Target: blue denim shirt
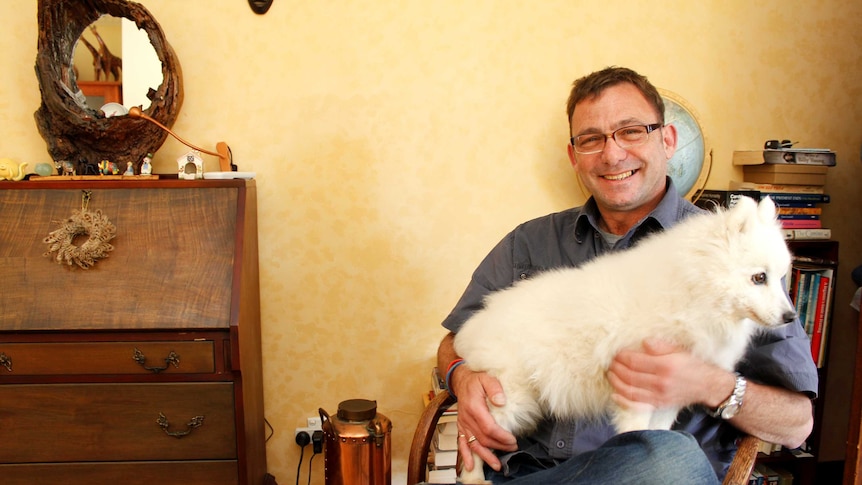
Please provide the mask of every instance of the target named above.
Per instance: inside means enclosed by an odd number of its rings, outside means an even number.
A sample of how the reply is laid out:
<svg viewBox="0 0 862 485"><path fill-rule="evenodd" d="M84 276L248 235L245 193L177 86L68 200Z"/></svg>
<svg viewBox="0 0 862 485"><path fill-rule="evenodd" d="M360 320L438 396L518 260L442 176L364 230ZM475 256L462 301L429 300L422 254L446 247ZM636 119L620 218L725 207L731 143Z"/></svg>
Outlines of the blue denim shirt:
<svg viewBox="0 0 862 485"><path fill-rule="evenodd" d="M599 213L594 199L590 198L584 206L548 215L521 224L498 243L479 265L461 298L442 324L453 333L477 310L481 308L484 297L491 292L508 287L516 281L548 269L562 267L575 267L605 252L630 248L648 234L668 228L684 218L701 210L678 195L669 177L666 194L657 207L610 248L598 230ZM751 380L817 396L818 374L810 354L810 343L801 325L797 322L756 336L737 370ZM598 422L546 421L530 437L519 437L519 452L501 457L505 465L513 455L526 453L543 463L551 464L597 447L615 434L607 418ZM723 478L736 450L735 439L738 433L731 425L709 416L700 408L690 408L681 413L674 428L687 431L696 437L712 463L719 478Z"/></svg>

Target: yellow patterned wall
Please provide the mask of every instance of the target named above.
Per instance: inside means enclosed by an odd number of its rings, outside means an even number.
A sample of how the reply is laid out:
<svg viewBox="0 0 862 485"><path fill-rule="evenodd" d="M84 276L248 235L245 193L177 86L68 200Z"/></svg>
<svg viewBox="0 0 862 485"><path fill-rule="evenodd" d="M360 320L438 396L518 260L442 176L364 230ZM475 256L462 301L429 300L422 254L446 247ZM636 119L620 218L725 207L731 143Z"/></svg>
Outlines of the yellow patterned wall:
<svg viewBox="0 0 862 485"><path fill-rule="evenodd" d="M840 0L659 2L605 1L352 1L334 2L277 0L266 16L253 15L245 0L143 0L160 23L182 64L186 99L174 130L195 143L213 146L219 140L228 141L241 171L256 171L259 189L261 273L266 413L275 431L268 445L269 468L281 483L294 482L299 455L292 432L321 407L333 414L341 399L372 398L393 422L395 484L403 479L407 450L442 330L439 324L456 301L478 261L515 223L583 202L566 160L567 128L563 105L573 79L606 65L626 65L647 74L654 83L683 97L698 113L716 159L708 186L719 189L741 174L729 164L733 149L756 149L768 138L795 138L801 145L832 147L843 162L829 174L829 185L844 194L828 211L852 211L853 220L832 215L847 271L862 260L858 239L862 84L862 3ZM49 160L32 118L40 99L33 68L36 51L36 0L0 3L3 81L0 85L0 156L34 163ZM156 172L174 172L173 160L186 149L170 139L155 156ZM314 483L323 483L322 459L314 461ZM849 278L840 296L849 301ZM832 453L844 456L840 439Z"/></svg>

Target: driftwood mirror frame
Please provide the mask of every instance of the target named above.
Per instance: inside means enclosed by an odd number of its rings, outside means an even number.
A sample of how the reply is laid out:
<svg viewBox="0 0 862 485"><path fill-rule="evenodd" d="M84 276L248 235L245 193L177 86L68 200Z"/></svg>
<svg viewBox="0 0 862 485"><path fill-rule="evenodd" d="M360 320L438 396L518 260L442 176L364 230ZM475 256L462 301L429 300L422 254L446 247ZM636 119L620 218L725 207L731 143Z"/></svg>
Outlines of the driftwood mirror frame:
<svg viewBox="0 0 862 485"><path fill-rule="evenodd" d="M86 166L95 166L100 160L110 160L122 168L131 161L137 169L147 152L155 152L165 141L167 133L151 122L126 116L105 118L102 113L77 102L72 94L79 90L72 67L73 51L80 36L89 25L103 15L127 18L146 33L162 65L162 84L148 94L151 103L143 112L164 125L171 126L177 118L183 97L180 66L158 23L142 5L124 0L38 0L38 24L39 32L36 71L42 97L42 104L35 114L38 130L47 143L48 151L54 161L69 161L79 167L79 175L86 171Z"/></svg>

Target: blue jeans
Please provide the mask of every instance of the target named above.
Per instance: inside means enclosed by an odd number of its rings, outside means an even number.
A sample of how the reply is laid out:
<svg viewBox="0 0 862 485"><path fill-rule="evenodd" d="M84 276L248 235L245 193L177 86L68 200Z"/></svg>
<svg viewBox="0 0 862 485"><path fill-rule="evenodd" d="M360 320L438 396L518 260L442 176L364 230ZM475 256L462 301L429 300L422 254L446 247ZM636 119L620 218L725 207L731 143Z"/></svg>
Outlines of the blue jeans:
<svg viewBox="0 0 862 485"><path fill-rule="evenodd" d="M486 467L486 477L495 484L518 485L582 484L587 485L612 484L663 485L716 485L720 483L710 463L694 438L689 433L674 431L657 431L653 430L624 433L613 437L596 450L578 455L564 461L555 466L545 467L534 461L519 462L509 477Z"/></svg>

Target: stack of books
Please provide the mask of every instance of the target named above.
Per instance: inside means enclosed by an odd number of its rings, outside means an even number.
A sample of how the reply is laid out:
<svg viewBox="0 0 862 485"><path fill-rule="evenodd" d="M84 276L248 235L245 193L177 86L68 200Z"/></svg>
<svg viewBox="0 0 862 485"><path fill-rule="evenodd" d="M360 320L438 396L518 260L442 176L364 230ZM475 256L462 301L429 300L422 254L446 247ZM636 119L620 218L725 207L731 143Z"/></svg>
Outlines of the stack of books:
<svg viewBox="0 0 862 485"><path fill-rule="evenodd" d="M779 215L787 239L830 239L832 230L823 226L821 218L822 204L829 203L830 198L825 189L827 169L836 165L835 153L827 149L782 149L755 151L735 151L733 155L733 164L743 167L743 182L731 181L730 190L742 190L759 192L761 197L767 195L778 205Z"/></svg>
<svg viewBox="0 0 862 485"><path fill-rule="evenodd" d="M427 482L435 484L456 484L457 474L458 444L457 419L457 403L446 410L438 420L437 427L433 439L428 461ZM431 390L423 398L425 407L436 394L446 387L445 381L441 375L438 368L434 367L431 373Z"/></svg>
<svg viewBox="0 0 862 485"><path fill-rule="evenodd" d="M778 217L781 221L785 238L798 240L825 239L831 239L831 230L822 226L821 216L822 210L821 205L830 202L829 194L822 193L809 193L791 192L791 190L805 190L791 186L783 186L779 187L772 184L769 191L754 190L755 185L760 189L768 189L761 184L754 184L746 182L731 182L731 186L738 187L734 190L716 190L706 189L694 200L694 204L707 210L714 210L718 208L732 208L740 197L749 197L757 201L766 196L770 197L777 207Z"/></svg>
<svg viewBox="0 0 862 485"><path fill-rule="evenodd" d="M793 475L787 470L771 465L768 466L762 463L757 463L752 471L748 484L751 485L792 485L793 481Z"/></svg>
<svg viewBox="0 0 862 485"><path fill-rule="evenodd" d="M789 288L790 296L796 308L799 319L811 342L811 348L812 358L819 368L824 364L825 356L825 341L831 316L834 281L834 262L823 262L804 257L795 257L791 268Z"/></svg>

